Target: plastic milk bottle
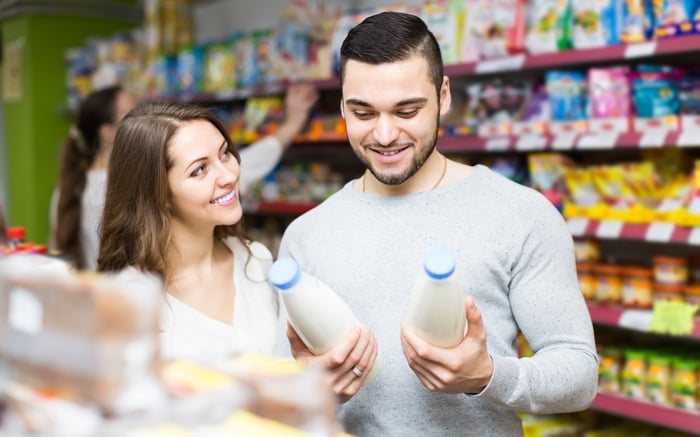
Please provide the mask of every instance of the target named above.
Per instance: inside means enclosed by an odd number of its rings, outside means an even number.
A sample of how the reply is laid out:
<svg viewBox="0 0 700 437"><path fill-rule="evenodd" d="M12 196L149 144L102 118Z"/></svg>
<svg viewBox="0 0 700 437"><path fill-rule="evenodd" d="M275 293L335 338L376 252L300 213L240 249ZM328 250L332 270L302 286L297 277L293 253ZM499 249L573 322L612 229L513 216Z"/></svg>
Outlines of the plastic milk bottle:
<svg viewBox="0 0 700 437"><path fill-rule="evenodd" d="M453 347L461 342L465 334L466 319L465 315L464 298L461 286L453 275L455 268L455 258L452 252L446 249L436 248L427 252L424 257L423 270L416 281L411 295L408 320L423 339L436 346L447 348Z"/></svg>
<svg viewBox="0 0 700 437"><path fill-rule="evenodd" d="M290 322L306 346L316 355L323 354L332 348L352 328L360 324L350 308L329 286L308 273L301 270L296 262L290 258L280 258L272 264L269 270L268 277L273 286L277 289L286 308ZM363 386L375 379L380 367L380 357L379 352L372 368L363 382Z"/></svg>

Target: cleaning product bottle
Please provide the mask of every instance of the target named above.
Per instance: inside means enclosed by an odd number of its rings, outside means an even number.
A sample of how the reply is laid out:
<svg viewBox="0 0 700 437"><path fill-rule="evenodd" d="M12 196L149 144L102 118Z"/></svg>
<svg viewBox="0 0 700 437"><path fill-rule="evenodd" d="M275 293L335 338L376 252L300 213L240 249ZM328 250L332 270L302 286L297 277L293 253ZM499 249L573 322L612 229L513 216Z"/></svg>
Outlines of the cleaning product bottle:
<svg viewBox="0 0 700 437"><path fill-rule="evenodd" d="M286 308L290 322L306 346L316 355L322 354L330 350L334 346L354 327L360 324L350 308L330 287L310 274L302 270L292 258L280 258L271 265L268 274L269 280L278 291ZM373 366L363 383L364 385L372 381L376 376L380 367L380 357L378 353Z"/></svg>
<svg viewBox="0 0 700 437"><path fill-rule="evenodd" d="M455 257L451 251L441 248L435 248L427 252L424 257L423 268L415 283L411 295L408 320L421 338L436 346L447 348L453 347L461 342L465 334L466 323L463 290L454 275L455 269Z"/></svg>

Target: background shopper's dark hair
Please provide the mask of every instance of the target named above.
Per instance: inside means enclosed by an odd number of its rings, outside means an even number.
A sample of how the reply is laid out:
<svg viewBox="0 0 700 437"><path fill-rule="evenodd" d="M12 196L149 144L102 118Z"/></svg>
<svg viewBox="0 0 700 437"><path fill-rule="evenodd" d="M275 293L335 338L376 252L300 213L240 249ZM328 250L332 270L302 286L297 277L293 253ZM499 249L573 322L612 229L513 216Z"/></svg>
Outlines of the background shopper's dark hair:
<svg viewBox="0 0 700 437"><path fill-rule="evenodd" d="M436 91L439 96L444 74L441 52L437 40L420 17L406 13L389 11L380 13L366 18L349 32L342 44L340 52L340 76L342 84L347 61L352 60L372 64L382 64L405 60L414 55L419 54L425 59L429 67L430 78L436 87Z"/></svg>
<svg viewBox="0 0 700 437"><path fill-rule="evenodd" d="M100 234L100 248L97 271L119 271L131 265L142 271L158 274L167 285L172 273L166 255L171 245L172 202L167 173L173 166L169 152L169 146L173 138L181 127L196 120L209 122L220 132L228 145L228 149L240 164L239 153L222 122L209 109L186 103L142 103L130 111L121 122L117 130L108 169L108 178L105 204ZM221 239L231 236L247 241L241 220L237 224L215 226L214 237Z"/></svg>
<svg viewBox="0 0 700 437"><path fill-rule="evenodd" d="M76 267L80 268L84 267L85 263L80 240L80 230L82 214L82 197L86 184L86 173L93 163L102 146L99 133L101 126L116 122L116 101L122 90L121 86L112 86L94 92L88 95L81 104L78 111L76 123L72 128L65 142L62 153L60 172L59 197L57 209L56 244L58 249L72 259Z"/></svg>

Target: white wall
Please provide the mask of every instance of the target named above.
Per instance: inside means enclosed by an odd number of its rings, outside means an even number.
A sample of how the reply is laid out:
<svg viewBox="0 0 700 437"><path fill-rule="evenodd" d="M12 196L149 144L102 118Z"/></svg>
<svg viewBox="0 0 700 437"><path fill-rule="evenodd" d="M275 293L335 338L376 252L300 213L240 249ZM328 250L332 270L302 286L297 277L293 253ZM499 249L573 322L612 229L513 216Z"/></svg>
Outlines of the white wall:
<svg viewBox="0 0 700 437"><path fill-rule="evenodd" d="M279 18L283 7L291 2L291 0L217 0L195 3L193 10L194 32L195 42L205 42L220 39L229 35L235 31L248 31L272 27ZM324 4L334 8L339 6L343 10L358 8L384 6L396 4L396 0L307 0L313 4ZM409 6L423 5L423 0L403 0L403 4Z"/></svg>

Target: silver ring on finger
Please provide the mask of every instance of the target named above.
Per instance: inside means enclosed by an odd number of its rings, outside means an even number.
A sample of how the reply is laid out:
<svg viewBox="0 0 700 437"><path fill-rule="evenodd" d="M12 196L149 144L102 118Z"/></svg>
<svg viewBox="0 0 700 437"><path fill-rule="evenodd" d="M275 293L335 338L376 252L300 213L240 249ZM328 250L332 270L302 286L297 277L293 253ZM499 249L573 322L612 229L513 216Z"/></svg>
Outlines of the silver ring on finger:
<svg viewBox="0 0 700 437"><path fill-rule="evenodd" d="M360 377L363 375L363 372L359 369L357 367L353 367L352 369L352 373L357 377L359 378Z"/></svg>

